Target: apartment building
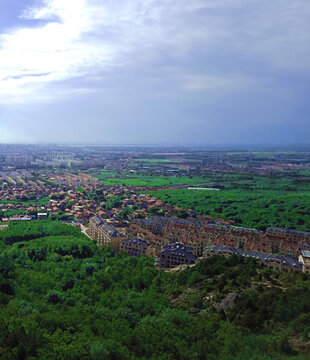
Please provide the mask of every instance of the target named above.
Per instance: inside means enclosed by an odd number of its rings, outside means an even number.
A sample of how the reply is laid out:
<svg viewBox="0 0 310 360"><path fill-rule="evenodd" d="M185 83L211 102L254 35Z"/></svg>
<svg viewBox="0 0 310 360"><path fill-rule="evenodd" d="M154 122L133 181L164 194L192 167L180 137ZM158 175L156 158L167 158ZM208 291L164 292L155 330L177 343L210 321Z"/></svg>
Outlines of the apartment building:
<svg viewBox="0 0 310 360"><path fill-rule="evenodd" d="M205 259L215 254L225 256L229 256L233 255L242 256L248 258L254 258L258 262L268 267L281 271L294 272L298 272L303 271L303 266L302 262L295 259L291 257L280 255L262 253L243 250L231 247L217 245L215 246L208 246L204 249L203 258Z"/></svg>
<svg viewBox="0 0 310 360"><path fill-rule="evenodd" d="M194 249L190 247L185 246L179 243L173 243L175 244L163 245L162 247L162 251L160 254L160 267L167 268L172 268L181 265L188 264L195 264L196 260L196 256L193 253Z"/></svg>
<svg viewBox="0 0 310 360"><path fill-rule="evenodd" d="M304 250L303 249L298 259L302 264L302 270L305 274L306 273L310 274L310 251Z"/></svg>
<svg viewBox="0 0 310 360"><path fill-rule="evenodd" d="M91 218L89 223L89 227L87 231L88 234L92 239L97 240L99 245L111 244L111 245L117 252L119 249L121 239L122 240L123 236L113 227L97 216Z"/></svg>
<svg viewBox="0 0 310 360"><path fill-rule="evenodd" d="M194 248L194 256L200 256L203 252L204 247L210 245L218 245L243 249L248 251L279 254L286 256L293 257L297 259L303 246L310 245L310 233L300 231L278 228L268 228L266 232L251 229L189 220L187 219L177 219L169 217L154 216L147 219L138 219L134 221L130 227L133 232L140 235L144 240L152 243L155 239L152 237L156 236L156 246L158 252L160 244L179 242L181 244Z"/></svg>
<svg viewBox="0 0 310 360"><path fill-rule="evenodd" d="M266 234L270 234L276 236L289 239L290 243L298 244L298 242L305 242L309 244L310 246L310 232L288 229L276 227L268 227L266 230Z"/></svg>
<svg viewBox="0 0 310 360"><path fill-rule="evenodd" d="M147 251L150 245L145 241L141 239L123 239L120 243L120 250L125 251L129 254L128 255L141 257L139 256L142 256L147 255Z"/></svg>

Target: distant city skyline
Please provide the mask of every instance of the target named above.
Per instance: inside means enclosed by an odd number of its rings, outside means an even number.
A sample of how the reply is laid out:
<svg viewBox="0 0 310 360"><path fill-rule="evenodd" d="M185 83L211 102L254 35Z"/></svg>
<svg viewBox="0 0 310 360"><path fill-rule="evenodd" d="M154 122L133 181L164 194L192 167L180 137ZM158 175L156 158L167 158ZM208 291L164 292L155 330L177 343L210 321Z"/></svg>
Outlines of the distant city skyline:
<svg viewBox="0 0 310 360"><path fill-rule="evenodd" d="M30 143L140 145L210 146L217 145L258 145L309 144L310 126L310 4L308 0L216 0L169 1L99 0L0 0L0 143Z"/></svg>

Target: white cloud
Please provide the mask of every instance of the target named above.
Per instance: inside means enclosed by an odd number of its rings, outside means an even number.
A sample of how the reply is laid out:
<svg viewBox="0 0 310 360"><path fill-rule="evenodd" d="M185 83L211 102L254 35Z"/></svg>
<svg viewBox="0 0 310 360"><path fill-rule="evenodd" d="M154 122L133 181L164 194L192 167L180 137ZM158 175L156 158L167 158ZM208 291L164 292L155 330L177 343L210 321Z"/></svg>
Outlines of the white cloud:
<svg viewBox="0 0 310 360"><path fill-rule="evenodd" d="M214 88L221 88L244 85L248 85L247 74L240 64L230 64L229 54L235 52L250 62L254 59L266 66L305 71L309 70L310 8L308 0L276 0L272 2L268 0L160 0L46 0L39 6L26 9L22 15L25 19L38 22L36 26L22 26L0 35L0 103L14 102L45 101L69 94L84 93L92 89L84 84L79 88L69 84L71 79L83 77L101 80L106 72L130 71L130 68L151 67L157 61L175 61L175 67L182 81L175 80L180 89L199 91ZM208 59L216 55L221 62L231 67L230 74L219 66L216 73L208 70ZM182 63L182 59L190 55L203 69L196 72L195 65ZM200 60L202 50L205 57ZM228 57L223 62L223 54Z"/></svg>
<svg viewBox="0 0 310 360"><path fill-rule="evenodd" d="M87 68L97 63L108 64L113 57L113 50L109 45L95 43L83 40L83 35L94 30L96 25L93 20L97 17L96 8L88 7L85 0L52 0L47 2L44 7L30 9L23 14L26 19L39 20L51 19L56 17L60 21L48 22L38 27L26 27L14 29L9 33L0 35L0 96L9 96L4 100L18 101L27 101L32 97L38 100L47 98L52 95L42 93L42 86L50 82L64 80L87 73Z"/></svg>

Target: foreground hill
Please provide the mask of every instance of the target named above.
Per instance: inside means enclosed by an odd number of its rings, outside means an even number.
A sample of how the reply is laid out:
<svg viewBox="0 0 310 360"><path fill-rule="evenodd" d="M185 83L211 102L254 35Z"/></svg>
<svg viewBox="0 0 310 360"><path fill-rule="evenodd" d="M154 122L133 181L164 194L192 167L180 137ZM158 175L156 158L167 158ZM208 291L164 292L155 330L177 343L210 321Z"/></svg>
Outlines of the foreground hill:
<svg viewBox="0 0 310 360"><path fill-rule="evenodd" d="M0 232L1 243L0 268L0 359L56 360L63 359L209 359L251 359L255 360L280 359L307 359L310 355L309 333L310 329L310 281L308 275L279 273L258 266L251 260L233 257L227 259L215 256L189 269L175 273L167 273L155 269L153 259L130 257L123 253L115 254L110 247L97 248L95 244L73 227L55 222L42 221L33 223L10 225L9 229Z"/></svg>

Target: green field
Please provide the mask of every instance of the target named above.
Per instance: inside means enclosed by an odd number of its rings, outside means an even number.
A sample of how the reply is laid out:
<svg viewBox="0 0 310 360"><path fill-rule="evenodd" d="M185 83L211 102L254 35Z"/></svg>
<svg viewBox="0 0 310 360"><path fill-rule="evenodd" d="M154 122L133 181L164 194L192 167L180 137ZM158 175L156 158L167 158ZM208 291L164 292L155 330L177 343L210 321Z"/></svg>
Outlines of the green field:
<svg viewBox="0 0 310 360"><path fill-rule="evenodd" d="M149 192L154 196L173 206L177 206L186 209L194 209L198 214L218 218L234 220L237 225L254 228L264 229L268 226L278 226L307 231L310 231L310 187L309 182L284 179L269 179L259 178L253 182L243 181L223 185L223 190L219 191L199 191L183 189L155 191Z"/></svg>
<svg viewBox="0 0 310 360"><path fill-rule="evenodd" d="M202 176L190 176L180 175L166 176L148 175L126 171L116 172L105 170L101 170L101 174L92 175L102 180L104 185L121 185L139 187L169 186L178 185L190 185L190 186L202 184L207 184L212 183L216 184L237 181L248 181L253 179L253 176L249 175L241 174L224 173L220 174L216 173L212 173Z"/></svg>
<svg viewBox="0 0 310 360"><path fill-rule="evenodd" d="M192 185L206 184L205 187L218 187L228 189L239 189L241 188L246 189L250 188L255 190L259 188L268 189L276 189L286 191L305 189L310 192L310 187L308 179L305 177L306 173L302 173L300 177L292 178L286 178L258 176L254 176L250 174L220 173L208 173L207 175L199 176L174 175L168 176L149 175L147 174L124 171L117 172L106 170L101 170L101 173L93 176L102 180L104 185L118 185L151 187L156 186L189 185L194 186Z"/></svg>
<svg viewBox="0 0 310 360"><path fill-rule="evenodd" d="M192 185L200 183L206 181L202 177L198 177L188 178L189 177L161 176L157 177L140 175L135 175L134 177L121 179L122 178L110 178L103 182L104 185L121 185L137 187L148 187L161 186L182 185L186 185L184 184Z"/></svg>
<svg viewBox="0 0 310 360"><path fill-rule="evenodd" d="M160 163L168 163L171 161L168 159L155 159L152 158L148 159L132 159L135 161L147 163L153 164Z"/></svg>
<svg viewBox="0 0 310 360"><path fill-rule="evenodd" d="M183 185L193 185L206 182L210 180L210 178L199 176L187 177L189 176L152 176L139 174L135 174L127 172L123 172L119 174L107 171L103 171L100 175L96 175L94 176L102 180L103 185L121 185L137 187L149 187L160 186Z"/></svg>
<svg viewBox="0 0 310 360"><path fill-rule="evenodd" d="M186 209L193 209L199 214L217 218L222 218L232 220L238 225L260 229L264 229L268 226L281 226L289 228L310 231L310 183L306 177L287 178L255 176L247 174L211 173L206 176L154 176L124 172L118 174L106 171L102 171L101 175L96 176L102 179L104 185L122 185L138 187L153 187L183 185L218 188L222 191L199 191L183 189L173 189L152 191L151 194L173 206L177 206Z"/></svg>

